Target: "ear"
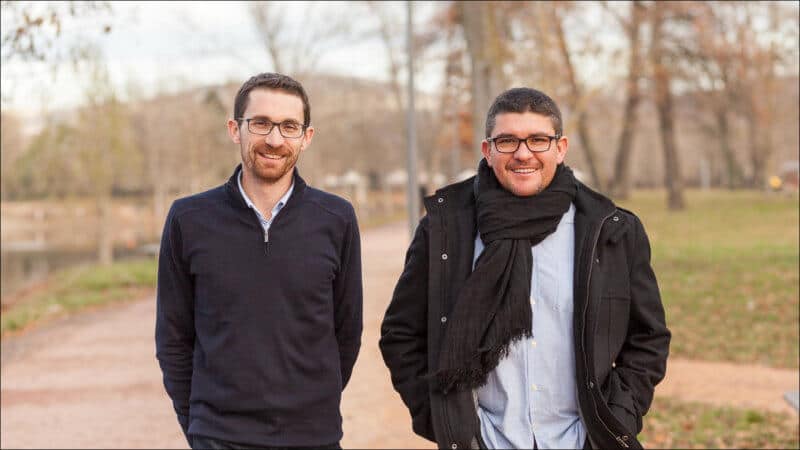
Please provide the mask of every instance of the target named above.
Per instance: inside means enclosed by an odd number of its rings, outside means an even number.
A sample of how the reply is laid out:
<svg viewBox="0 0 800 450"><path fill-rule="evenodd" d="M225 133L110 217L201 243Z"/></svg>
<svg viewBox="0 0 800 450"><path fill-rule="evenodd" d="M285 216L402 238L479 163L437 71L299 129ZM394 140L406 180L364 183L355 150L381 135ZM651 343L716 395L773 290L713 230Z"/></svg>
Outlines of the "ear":
<svg viewBox="0 0 800 450"><path fill-rule="evenodd" d="M556 154L557 159L557 163L561 164L564 160L568 150L569 144L568 138L566 136L562 136L557 142L557 148L556 146L557 156Z"/></svg>
<svg viewBox="0 0 800 450"><path fill-rule="evenodd" d="M233 143L240 144L241 142L241 138L240 133L239 126L238 122L230 118L227 122L227 128L229 136Z"/></svg>
<svg viewBox="0 0 800 450"><path fill-rule="evenodd" d="M481 152L485 158L487 162L487 163L491 168L491 161L490 157L491 151L491 145L488 141L484 139L481 143Z"/></svg>
<svg viewBox="0 0 800 450"><path fill-rule="evenodd" d="M315 133L315 128L314 130L313 126L309 126L306 130L304 135L303 140L300 147L301 151L309 146L310 146L312 140Z"/></svg>

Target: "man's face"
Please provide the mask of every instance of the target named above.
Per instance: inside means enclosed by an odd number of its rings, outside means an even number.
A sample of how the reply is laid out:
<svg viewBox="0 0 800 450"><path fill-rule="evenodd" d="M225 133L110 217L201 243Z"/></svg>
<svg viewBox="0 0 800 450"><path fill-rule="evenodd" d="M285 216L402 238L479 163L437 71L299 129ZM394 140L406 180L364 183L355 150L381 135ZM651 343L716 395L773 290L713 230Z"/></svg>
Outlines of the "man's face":
<svg viewBox="0 0 800 450"><path fill-rule="evenodd" d="M306 128L304 136L296 138L283 138L276 124L267 136L251 133L248 129L248 121L242 120L240 125L234 120L228 120L228 130L232 141L240 146L244 175L258 181L274 184L285 177L289 177L301 153L310 143L314 132L313 127ZM300 97L278 90L258 88L250 91L248 105L243 115L243 119L266 119L277 124L286 121L292 121L303 125L303 104Z"/></svg>
<svg viewBox="0 0 800 450"><path fill-rule="evenodd" d="M497 151L495 145L485 140L482 143L482 152L488 164L493 170L497 179L505 189L520 197L536 195L547 187L553 179L557 165L563 162L568 148L568 141L566 137L562 137L557 141L552 141L548 151L535 153L530 151L526 146L525 142L521 142L516 151L512 153L501 153ZM495 126L491 134L492 139L502 136L512 136L523 140L531 136L538 135L554 136L555 132L551 119L547 116L530 112L523 113L501 113L496 116Z"/></svg>

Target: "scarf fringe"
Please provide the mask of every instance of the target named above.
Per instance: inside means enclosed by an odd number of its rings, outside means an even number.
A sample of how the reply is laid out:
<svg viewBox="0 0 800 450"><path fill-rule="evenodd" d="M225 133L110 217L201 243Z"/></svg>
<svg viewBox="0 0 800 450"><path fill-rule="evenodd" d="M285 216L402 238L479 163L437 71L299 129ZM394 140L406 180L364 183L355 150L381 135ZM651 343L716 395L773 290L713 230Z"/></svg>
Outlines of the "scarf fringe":
<svg viewBox="0 0 800 450"><path fill-rule="evenodd" d="M488 349L479 349L477 354L473 355L468 366L442 370L437 371L434 375L440 391L445 394L453 390L477 389L486 384L490 372L496 368L500 361L508 356L511 345L518 341L532 337L531 330L518 329L507 339L505 344Z"/></svg>

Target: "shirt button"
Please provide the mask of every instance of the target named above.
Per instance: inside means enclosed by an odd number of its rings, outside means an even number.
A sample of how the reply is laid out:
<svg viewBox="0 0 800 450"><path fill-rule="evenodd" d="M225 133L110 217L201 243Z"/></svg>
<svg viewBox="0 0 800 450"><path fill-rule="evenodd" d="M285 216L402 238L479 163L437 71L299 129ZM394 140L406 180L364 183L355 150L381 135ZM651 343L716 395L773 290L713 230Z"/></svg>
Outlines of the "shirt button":
<svg viewBox="0 0 800 450"><path fill-rule="evenodd" d="M531 341L531 346L534 347L538 346L537 345L537 342L534 340Z"/></svg>
<svg viewBox="0 0 800 450"><path fill-rule="evenodd" d="M531 305L535 305L536 304L536 300L532 298L531 301Z"/></svg>
<svg viewBox="0 0 800 450"><path fill-rule="evenodd" d="M537 391L538 389L537 385L533 384L531 386L532 391Z"/></svg>
<svg viewBox="0 0 800 450"><path fill-rule="evenodd" d="M446 316L442 316L441 318L441 322L444 323L447 321L447 317Z"/></svg>
<svg viewBox="0 0 800 450"><path fill-rule="evenodd" d="M446 260L448 259L448 255L445 253L444 252L441 256L442 260Z"/></svg>

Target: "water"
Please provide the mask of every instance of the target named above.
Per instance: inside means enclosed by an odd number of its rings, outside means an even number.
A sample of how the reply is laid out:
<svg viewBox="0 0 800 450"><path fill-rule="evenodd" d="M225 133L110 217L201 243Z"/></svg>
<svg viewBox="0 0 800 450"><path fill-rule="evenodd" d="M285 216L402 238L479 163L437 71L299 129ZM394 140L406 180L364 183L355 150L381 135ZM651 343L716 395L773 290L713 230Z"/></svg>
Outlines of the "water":
<svg viewBox="0 0 800 450"><path fill-rule="evenodd" d="M9 295L42 281L56 271L77 265L93 263L97 261L97 252L93 249L24 248L18 248L25 246L4 245L1 254L0 296L5 304ZM148 253L139 249L118 248L114 250L114 260L122 260L146 257Z"/></svg>
<svg viewBox="0 0 800 450"><path fill-rule="evenodd" d="M2 213L0 273L0 296L5 306L12 294L44 280L56 271L77 265L97 262L97 244L99 225L97 210L93 203L84 199L77 200L1 202ZM157 243L163 218L155 219L151 205L140 199L127 200L114 200L112 208L111 237L114 247L114 259L121 260L146 256L148 252L141 250L148 244Z"/></svg>

